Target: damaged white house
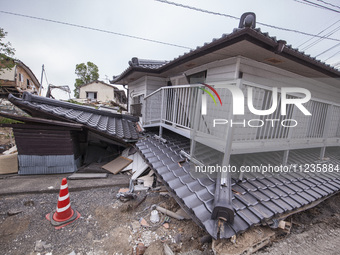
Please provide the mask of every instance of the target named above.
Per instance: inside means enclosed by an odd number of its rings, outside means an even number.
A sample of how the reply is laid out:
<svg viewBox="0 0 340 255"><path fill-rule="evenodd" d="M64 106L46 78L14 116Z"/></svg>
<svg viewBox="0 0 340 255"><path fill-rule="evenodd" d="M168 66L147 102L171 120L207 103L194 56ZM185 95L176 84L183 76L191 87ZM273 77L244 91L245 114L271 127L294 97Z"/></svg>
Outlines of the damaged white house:
<svg viewBox="0 0 340 255"><path fill-rule="evenodd" d="M122 84L128 87L128 107L131 114L139 117L148 135L135 145L178 202L194 221L215 238L228 238L253 226L266 223L272 226L292 213L311 207L340 190L340 75L340 71L290 46L283 40L278 40L257 28L255 14L246 12L241 18L239 26L233 32L195 49L170 61L160 61L132 58L127 69L112 80L111 84ZM229 171L216 171L222 167Z"/></svg>

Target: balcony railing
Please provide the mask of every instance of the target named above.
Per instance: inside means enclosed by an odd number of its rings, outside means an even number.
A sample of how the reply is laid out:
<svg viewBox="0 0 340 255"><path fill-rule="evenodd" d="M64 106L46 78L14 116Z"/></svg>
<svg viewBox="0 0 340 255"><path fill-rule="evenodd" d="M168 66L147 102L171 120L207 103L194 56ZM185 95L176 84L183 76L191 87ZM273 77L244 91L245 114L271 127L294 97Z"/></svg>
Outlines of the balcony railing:
<svg viewBox="0 0 340 255"><path fill-rule="evenodd" d="M280 90L278 94L278 107L271 115L255 115L246 106L244 115L233 115L232 109L233 102L232 95L225 85L231 85L238 86L243 92L247 103L247 90L249 86L252 90L252 102L255 109L264 110L271 108L273 95L272 88L239 80L229 82L210 84L215 88L221 99L222 105L216 103L207 95L207 115L201 115L201 106L203 90L203 84L191 85L162 87L146 97L144 102L145 106L145 115L143 119L144 126L159 126L167 128L188 137L194 138L203 143L209 143L220 151L224 151L227 137L231 137L233 143L232 147L233 153L304 148L313 147L340 146L340 105L332 102L327 102L313 98L303 105L312 115L306 116L299 108L292 104L287 104L286 115L282 117L280 107L281 103ZM299 96L292 94L286 98L294 98ZM216 123L217 118L221 121ZM213 127L214 119L216 125Z"/></svg>

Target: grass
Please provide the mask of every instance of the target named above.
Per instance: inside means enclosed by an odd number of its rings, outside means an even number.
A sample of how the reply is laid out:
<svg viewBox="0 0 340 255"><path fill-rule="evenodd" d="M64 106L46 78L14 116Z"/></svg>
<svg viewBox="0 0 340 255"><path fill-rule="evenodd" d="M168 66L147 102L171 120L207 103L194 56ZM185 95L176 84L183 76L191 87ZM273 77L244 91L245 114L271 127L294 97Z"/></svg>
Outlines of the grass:
<svg viewBox="0 0 340 255"><path fill-rule="evenodd" d="M18 121L3 117L0 117L0 124L14 124L23 123L19 121Z"/></svg>
<svg viewBox="0 0 340 255"><path fill-rule="evenodd" d="M65 102L67 102L80 105L84 105L82 103L75 101L77 100L70 99Z"/></svg>

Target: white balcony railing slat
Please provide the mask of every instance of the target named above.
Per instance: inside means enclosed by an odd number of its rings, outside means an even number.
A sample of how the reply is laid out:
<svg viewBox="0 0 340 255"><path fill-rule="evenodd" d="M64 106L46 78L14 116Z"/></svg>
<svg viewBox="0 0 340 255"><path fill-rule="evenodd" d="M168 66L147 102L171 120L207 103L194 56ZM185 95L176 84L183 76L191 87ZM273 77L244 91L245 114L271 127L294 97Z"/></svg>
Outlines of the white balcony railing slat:
<svg viewBox="0 0 340 255"><path fill-rule="evenodd" d="M290 142L304 141L310 143L313 139L318 142L322 139L325 141L328 139L336 139L339 143L340 133L340 105L331 102L327 102L314 98L304 105L312 114L312 116L306 116L294 105L288 105L286 110L287 116L281 116L281 100L280 91L278 91L278 108L270 115L259 116L252 113L245 107L245 116L235 116L234 121L240 123L245 120L256 119L266 122L262 127L254 128L247 125L244 127L236 126L233 135L233 141L238 142L256 141L257 142L272 142L277 141L278 146L281 146L279 141ZM198 95L202 92L198 89L204 85L189 85L165 87L159 89L145 97L145 116L143 116L143 125L168 125L174 128L178 127L189 131L193 130L193 123L197 123L195 130L199 133L206 136L221 139L225 139L226 131L229 125L219 125L213 128L212 123L214 119L226 119L229 115L232 108L232 97L230 91L219 84L215 88L222 100L222 107L217 99L218 105L215 105L213 101L208 97L207 104L207 115L200 115L198 120L194 121L198 99ZM272 95L273 93L271 89L261 85L245 82L242 87L245 97L245 102L247 102L247 89L252 88L252 102L255 109L260 110L270 109L272 105ZM297 127L285 127L279 123L286 119L294 119L298 121ZM274 128L271 122L265 121L268 119L273 119L280 120L275 122L277 124ZM232 81L227 84L236 84L236 81ZM293 99L296 95L287 95Z"/></svg>

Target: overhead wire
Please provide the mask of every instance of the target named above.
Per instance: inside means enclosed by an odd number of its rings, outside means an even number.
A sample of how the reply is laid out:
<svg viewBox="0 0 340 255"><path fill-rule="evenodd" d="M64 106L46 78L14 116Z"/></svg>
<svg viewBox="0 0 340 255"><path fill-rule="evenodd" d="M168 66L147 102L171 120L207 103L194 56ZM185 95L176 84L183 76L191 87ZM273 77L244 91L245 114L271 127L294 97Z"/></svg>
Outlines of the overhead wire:
<svg viewBox="0 0 340 255"><path fill-rule="evenodd" d="M336 10L333 9L323 5L315 3L311 1L307 0L301 0L304 2L311 4L311 5L316 7L320 7L324 9L339 13L340 13L340 11Z"/></svg>
<svg viewBox="0 0 340 255"><path fill-rule="evenodd" d="M177 3L166 0L155 0L155 1L163 3L180 7L193 10L196 11L210 14L215 15L222 16L230 18L239 20L239 18L231 15L207 10L194 7ZM326 37L305 32L293 29L285 28L272 25L260 22L257 21L257 24L275 29L281 30L283 31L292 32L308 36L316 37L320 38L324 38L328 40L337 41L339 41L340 43L340 39L334 38Z"/></svg>
<svg viewBox="0 0 340 255"><path fill-rule="evenodd" d="M302 50L306 50L314 46L324 40L324 38L318 38L316 41L311 43L303 48ZM340 26L337 27L323 36L328 37L334 34L335 33L340 30Z"/></svg>
<svg viewBox="0 0 340 255"><path fill-rule="evenodd" d="M293 0L293 1L306 5L314 7L321 9L325 9L319 6L316 6L312 4L305 2L301 0Z"/></svg>
<svg viewBox="0 0 340 255"><path fill-rule="evenodd" d="M317 35L320 35L328 29L340 21L339 19L338 21L337 21L333 23L329 26L318 33ZM316 37L313 37L309 39L297 46L299 48L310 41L314 39Z"/></svg>
<svg viewBox="0 0 340 255"><path fill-rule="evenodd" d="M0 10L0 13L2 13L33 19L65 25L86 29L101 32L112 34L125 37L146 41L160 44L182 48L191 50L192 48L176 44L146 38L142 37L125 34L97 28L81 25L60 21L39 17L23 14ZM312 36L314 38L319 38L319 40L325 39L340 42L340 39L332 38L328 36L333 34L340 29L339 26L336 31L332 31L326 35L320 35L324 30L317 34L313 34L300 31L292 29L280 27L260 22L256 22L260 25L284 31L297 33L302 34L308 36ZM154 0L159 2L177 6L180 7L189 9L200 12L226 17L234 19L239 20L239 18L231 15L207 10L194 7L173 2L165 0ZM323 52L316 56L317 57L340 45L340 43ZM302 0L308 4L309 0Z"/></svg>
<svg viewBox="0 0 340 255"><path fill-rule="evenodd" d="M318 1L331 6L337 8L339 8L340 10L340 6L336 5L333 4L322 0L316 0Z"/></svg>
<svg viewBox="0 0 340 255"><path fill-rule="evenodd" d="M322 55L327 52L339 46L340 46L340 43L339 43L335 45L330 48L329 48L326 50L315 56L316 57L320 57L318 56Z"/></svg>
<svg viewBox="0 0 340 255"><path fill-rule="evenodd" d="M191 48L186 46L160 41L146 38L142 37L125 34L97 28L81 25L60 21L44 18L33 16L22 14L16 13L0 10L0 13L3 13L22 17L39 20L70 26L86 29L96 31L112 34L125 37L141 40L160 44L177 47L180 48L189 49L193 49Z"/></svg>
<svg viewBox="0 0 340 255"><path fill-rule="evenodd" d="M340 51L339 51L335 53L323 61L325 61L325 62L339 54L340 54Z"/></svg>

